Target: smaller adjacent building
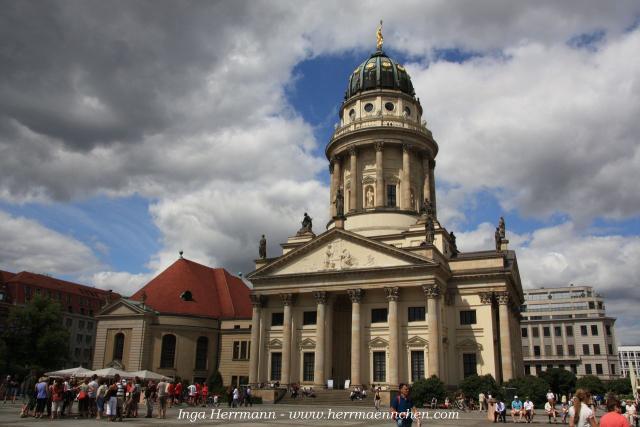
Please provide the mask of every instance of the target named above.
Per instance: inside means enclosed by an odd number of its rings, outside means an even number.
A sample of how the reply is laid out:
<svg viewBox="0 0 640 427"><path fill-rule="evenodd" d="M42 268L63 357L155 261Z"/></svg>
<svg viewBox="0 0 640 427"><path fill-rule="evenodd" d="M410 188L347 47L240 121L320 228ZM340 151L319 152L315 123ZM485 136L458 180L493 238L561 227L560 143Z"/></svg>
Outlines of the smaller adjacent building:
<svg viewBox="0 0 640 427"><path fill-rule="evenodd" d="M221 268L212 268L181 257L129 298L124 298L104 308L98 315L96 349L93 368L98 369L113 366L130 371L149 370L173 377L178 377L193 382L206 381L216 370L221 373L224 384L248 384L251 314L250 290L244 282Z"/></svg>
<svg viewBox="0 0 640 427"><path fill-rule="evenodd" d="M0 319L6 319L10 307L16 305L24 305L36 296L40 296L52 299L60 304L64 310L63 325L69 332L70 336L69 345L69 356L64 368L79 366L91 367L95 340L96 324L95 316L103 306L119 298L118 294L104 290L55 278L50 276L24 271L16 274L3 271L0 271ZM5 321L0 321L1 325Z"/></svg>
<svg viewBox="0 0 640 427"><path fill-rule="evenodd" d="M606 315L604 299L589 286L571 286L567 287L530 289L524 291L525 302L522 307L521 335L525 374L537 375L550 368L561 368L570 370L579 377L586 375L595 375L605 380L618 378L621 373L618 358L614 325L616 319Z"/></svg>
<svg viewBox="0 0 640 427"><path fill-rule="evenodd" d="M637 377L640 377L640 346L618 346L618 352L621 374L624 377L628 377L630 368L633 368Z"/></svg>

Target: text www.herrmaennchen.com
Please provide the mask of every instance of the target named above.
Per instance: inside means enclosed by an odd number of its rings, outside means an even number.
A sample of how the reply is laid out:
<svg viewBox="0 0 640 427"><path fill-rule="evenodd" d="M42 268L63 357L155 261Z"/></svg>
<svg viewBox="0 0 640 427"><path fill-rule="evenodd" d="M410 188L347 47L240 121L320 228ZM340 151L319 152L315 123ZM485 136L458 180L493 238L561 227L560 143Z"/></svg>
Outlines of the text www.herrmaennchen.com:
<svg viewBox="0 0 640 427"><path fill-rule="evenodd" d="M240 421L255 421L284 419L295 420L390 420L398 416L402 418L409 417L420 418L423 420L455 420L459 419L459 412L453 411L438 411L410 413L409 411L402 413L396 414L386 411L361 411L339 410L330 409L319 411L306 411L302 410L288 411L273 411L251 410L247 411L235 410L226 411L221 409L216 409L196 411L180 409L177 416L178 420L184 420L194 423L200 421L215 421L219 420Z"/></svg>

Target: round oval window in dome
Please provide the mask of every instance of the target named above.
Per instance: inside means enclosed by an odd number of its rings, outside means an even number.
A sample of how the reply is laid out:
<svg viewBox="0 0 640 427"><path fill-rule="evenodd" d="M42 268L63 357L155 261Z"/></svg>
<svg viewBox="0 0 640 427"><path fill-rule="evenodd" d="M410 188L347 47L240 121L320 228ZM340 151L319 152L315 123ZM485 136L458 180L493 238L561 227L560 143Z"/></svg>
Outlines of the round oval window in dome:
<svg viewBox="0 0 640 427"><path fill-rule="evenodd" d="M375 63L371 62L366 65L365 69L369 70L375 68Z"/></svg>
<svg viewBox="0 0 640 427"><path fill-rule="evenodd" d="M349 118L352 120L356 119L355 118L355 110L353 109L352 108L349 112Z"/></svg>
<svg viewBox="0 0 640 427"><path fill-rule="evenodd" d="M392 102L389 102L385 103L385 109L389 111L393 111L395 107L393 103Z"/></svg>
<svg viewBox="0 0 640 427"><path fill-rule="evenodd" d="M403 71L405 71L405 69L402 65L398 64L397 66L398 70Z"/></svg>
<svg viewBox="0 0 640 427"><path fill-rule="evenodd" d="M390 68L392 66L391 62L387 61L382 61L382 66L385 68Z"/></svg>
<svg viewBox="0 0 640 427"><path fill-rule="evenodd" d="M368 103L364 105L364 110L369 113L373 111L374 107L372 103Z"/></svg>
<svg viewBox="0 0 640 427"><path fill-rule="evenodd" d="M406 117L407 115L407 117L411 115L411 109L407 106L404 107L404 113Z"/></svg>

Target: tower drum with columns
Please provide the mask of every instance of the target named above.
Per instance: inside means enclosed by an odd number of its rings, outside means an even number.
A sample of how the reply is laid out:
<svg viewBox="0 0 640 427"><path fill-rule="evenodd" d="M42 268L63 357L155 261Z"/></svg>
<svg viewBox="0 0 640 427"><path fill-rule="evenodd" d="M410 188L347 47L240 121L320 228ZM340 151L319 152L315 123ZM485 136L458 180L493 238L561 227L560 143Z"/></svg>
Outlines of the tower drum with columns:
<svg viewBox="0 0 640 427"><path fill-rule="evenodd" d="M340 122L325 150L330 164L330 221L324 231L316 235L308 224L283 243L281 256L256 260L256 270L248 275L254 286L249 382L260 389L297 383L316 387L379 386L388 391L397 388L398 384L436 375L449 385L457 385L465 376L491 374L500 382L524 374L519 343L520 306L523 296L515 253L508 249L502 220L495 246L483 251L465 252L458 249L454 235L438 221L434 169L438 146L422 117L423 111L406 69L383 52L381 47L352 72L340 111Z"/></svg>

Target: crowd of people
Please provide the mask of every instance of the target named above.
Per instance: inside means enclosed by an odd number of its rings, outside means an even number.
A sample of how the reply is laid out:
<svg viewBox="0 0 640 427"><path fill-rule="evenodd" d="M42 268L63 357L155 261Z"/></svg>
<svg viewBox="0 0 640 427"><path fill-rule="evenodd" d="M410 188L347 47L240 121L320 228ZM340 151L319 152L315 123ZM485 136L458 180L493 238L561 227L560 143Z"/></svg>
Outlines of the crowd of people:
<svg viewBox="0 0 640 427"><path fill-rule="evenodd" d="M21 417L47 418L52 420L71 417L78 419L107 419L111 421L121 421L125 418L135 418L142 415L139 405L144 404L145 418L153 418L155 409L157 418L166 418L166 409L176 405L201 406L219 406L222 400L227 400L229 407L251 406L253 402L251 388L227 387L224 397L219 393L209 391L209 386L203 382L190 384L180 381L173 381L162 379L158 381L146 380L137 377L128 379L116 375L112 378L100 378L95 375L89 378L57 378L42 376L38 377L32 371L20 384L13 376L7 376L0 384L0 401L15 403L21 398Z"/></svg>

